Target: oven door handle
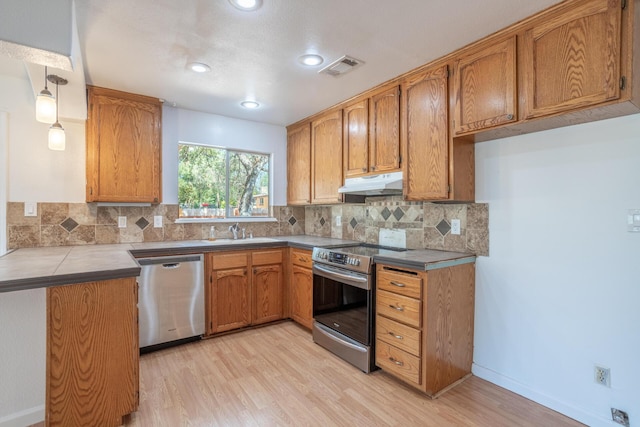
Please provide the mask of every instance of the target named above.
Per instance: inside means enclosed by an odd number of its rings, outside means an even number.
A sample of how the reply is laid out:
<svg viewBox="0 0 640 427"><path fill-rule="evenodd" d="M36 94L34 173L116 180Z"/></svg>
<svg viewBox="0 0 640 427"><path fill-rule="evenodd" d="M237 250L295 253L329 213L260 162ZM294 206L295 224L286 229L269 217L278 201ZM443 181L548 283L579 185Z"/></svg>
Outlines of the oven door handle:
<svg viewBox="0 0 640 427"><path fill-rule="evenodd" d="M345 273L329 266L326 266L318 264L313 264L313 273L323 277L337 281L341 281L347 284L366 290L371 290L371 284L368 276L364 275L358 275Z"/></svg>

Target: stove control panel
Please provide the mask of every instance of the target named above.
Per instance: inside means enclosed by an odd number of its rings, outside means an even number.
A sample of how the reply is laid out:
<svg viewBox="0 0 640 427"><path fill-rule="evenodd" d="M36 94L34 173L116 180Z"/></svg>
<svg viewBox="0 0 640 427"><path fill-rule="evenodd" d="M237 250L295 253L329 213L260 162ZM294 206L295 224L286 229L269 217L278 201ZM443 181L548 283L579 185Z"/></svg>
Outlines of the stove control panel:
<svg viewBox="0 0 640 427"><path fill-rule="evenodd" d="M347 269L355 270L359 271L364 269L369 270L370 259L369 257L346 253L323 248L314 248L313 253L313 261L342 266Z"/></svg>

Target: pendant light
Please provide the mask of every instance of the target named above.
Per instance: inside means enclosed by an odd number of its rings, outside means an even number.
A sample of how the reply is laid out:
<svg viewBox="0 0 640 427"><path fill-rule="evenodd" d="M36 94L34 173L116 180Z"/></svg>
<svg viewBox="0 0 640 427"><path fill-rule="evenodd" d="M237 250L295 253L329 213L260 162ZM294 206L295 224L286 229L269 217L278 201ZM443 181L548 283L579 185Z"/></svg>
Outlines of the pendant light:
<svg viewBox="0 0 640 427"><path fill-rule="evenodd" d="M36 102L36 120L40 122L53 124L56 116L56 100L48 89L47 84L47 68L45 65L45 88L37 95Z"/></svg>
<svg viewBox="0 0 640 427"><path fill-rule="evenodd" d="M58 120L58 89L59 85L65 85L69 82L61 77L54 75L50 75L46 78L51 82L56 84L55 111L55 123L53 123L49 129L48 138L48 148L52 150L61 151L65 150L65 144L66 140L64 128L61 125Z"/></svg>

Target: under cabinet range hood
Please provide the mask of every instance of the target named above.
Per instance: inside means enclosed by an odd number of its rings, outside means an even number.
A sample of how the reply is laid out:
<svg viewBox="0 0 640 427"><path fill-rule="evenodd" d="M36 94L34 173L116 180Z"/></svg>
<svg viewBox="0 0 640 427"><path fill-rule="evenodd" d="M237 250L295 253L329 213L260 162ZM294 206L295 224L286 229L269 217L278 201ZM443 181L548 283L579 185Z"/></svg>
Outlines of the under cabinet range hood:
<svg viewBox="0 0 640 427"><path fill-rule="evenodd" d="M402 181L403 177L402 172L394 172L390 173L353 178L349 178L345 179L345 185L339 188L339 193L369 196L384 195L402 194Z"/></svg>

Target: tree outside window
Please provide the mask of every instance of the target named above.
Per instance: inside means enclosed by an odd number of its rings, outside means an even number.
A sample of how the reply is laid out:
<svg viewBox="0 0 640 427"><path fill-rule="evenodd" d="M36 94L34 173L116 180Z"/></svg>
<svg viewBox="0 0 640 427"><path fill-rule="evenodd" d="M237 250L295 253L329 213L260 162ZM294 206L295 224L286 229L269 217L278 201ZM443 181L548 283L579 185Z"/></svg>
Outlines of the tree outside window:
<svg viewBox="0 0 640 427"><path fill-rule="evenodd" d="M270 154L246 152L193 144L179 143L178 148L178 195L181 218L222 218L245 217L263 217L270 216L269 207L261 203L256 204L256 196L268 198Z"/></svg>

